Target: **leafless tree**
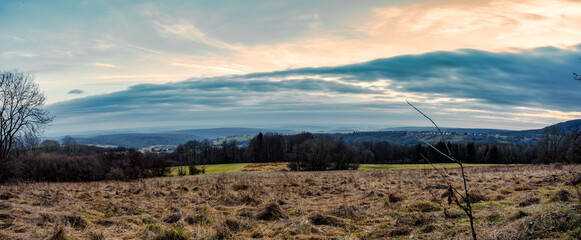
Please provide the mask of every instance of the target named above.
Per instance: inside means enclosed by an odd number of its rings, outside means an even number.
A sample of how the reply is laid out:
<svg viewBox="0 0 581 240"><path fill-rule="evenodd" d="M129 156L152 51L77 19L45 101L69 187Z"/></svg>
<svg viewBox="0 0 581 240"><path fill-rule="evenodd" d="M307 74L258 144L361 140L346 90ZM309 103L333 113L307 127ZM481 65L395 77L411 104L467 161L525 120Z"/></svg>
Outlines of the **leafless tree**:
<svg viewBox="0 0 581 240"><path fill-rule="evenodd" d="M43 92L39 91L39 86L35 83L33 75L12 70L0 72L0 112L1 116L0 121L0 169L8 161L9 155L12 150L19 140L24 139L25 136L30 135L36 136L40 134L45 127L52 121L53 117L45 110L41 109L44 104L46 99Z"/></svg>
<svg viewBox="0 0 581 240"><path fill-rule="evenodd" d="M446 148L447 154L441 151L431 144L425 141L423 142L431 148L446 158L459 165L461 173L460 177L450 175L441 164L441 168L436 167L430 159L420 153L423 159L431 165L433 169L437 171L442 178L443 182L445 182L448 187L448 204L453 202L466 213L470 221L472 237L474 240L478 239L474 227L474 217L470 200L470 195L463 163L452 156L452 153L448 145L445 140L444 135L437 124L433 120L412 104L406 100L409 105L426 118L436 127L443 142ZM460 191L453 186L452 181L455 180L460 180L464 188ZM445 213L446 215L447 209L446 208Z"/></svg>
<svg viewBox="0 0 581 240"><path fill-rule="evenodd" d="M539 160L545 163L549 163L560 162L564 160L566 147L567 133L560 127L555 125L545 128L543 133L538 143L538 150Z"/></svg>

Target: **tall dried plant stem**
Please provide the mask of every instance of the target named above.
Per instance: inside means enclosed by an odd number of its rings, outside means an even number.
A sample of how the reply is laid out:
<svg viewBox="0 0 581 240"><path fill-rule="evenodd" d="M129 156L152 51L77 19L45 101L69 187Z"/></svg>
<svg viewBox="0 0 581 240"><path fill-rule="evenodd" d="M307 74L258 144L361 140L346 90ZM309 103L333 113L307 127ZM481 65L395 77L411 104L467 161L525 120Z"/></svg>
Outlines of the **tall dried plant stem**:
<svg viewBox="0 0 581 240"><path fill-rule="evenodd" d="M454 162L460 166L461 172L461 179L463 183L464 197L462 194L458 194L465 200L466 206L462 205L458 199L454 197L454 201L467 215L469 217L471 230L473 239L477 240L477 236L474 227L474 218L472 210L467 182L465 174L465 170L462 162L454 158L451 153L450 149L447 143L446 143L444 135L438 125L429 117L407 100L405 102L426 118L436 127L448 153L447 154L442 152L431 144L424 141L429 147L433 149L440 154ZM431 164L433 168L437 170L442 176L445 180L446 177L453 177L448 174L443 167L441 172L425 157L422 155L423 158ZM450 182L446 181L446 182L451 190L460 193L453 188Z"/></svg>

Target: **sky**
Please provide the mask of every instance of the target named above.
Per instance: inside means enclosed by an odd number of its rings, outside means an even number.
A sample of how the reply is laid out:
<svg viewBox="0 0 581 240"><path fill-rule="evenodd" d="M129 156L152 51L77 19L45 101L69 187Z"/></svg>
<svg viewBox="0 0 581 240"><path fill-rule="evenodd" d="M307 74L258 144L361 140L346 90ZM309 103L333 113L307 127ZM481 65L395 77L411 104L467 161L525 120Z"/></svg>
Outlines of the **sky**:
<svg viewBox="0 0 581 240"><path fill-rule="evenodd" d="M427 126L431 124L404 102L408 100L433 118L440 126L474 128L531 129L569 120L581 118L581 82L573 80L572 73L581 71L581 0L476 0L348 1L344 0L320 1L33 1L0 1L0 70L16 70L34 74L37 82L47 97L46 109L56 118L46 131L48 135L69 134L93 131L132 129L187 129L221 127L287 127L316 126L331 128L370 129L399 126Z"/></svg>

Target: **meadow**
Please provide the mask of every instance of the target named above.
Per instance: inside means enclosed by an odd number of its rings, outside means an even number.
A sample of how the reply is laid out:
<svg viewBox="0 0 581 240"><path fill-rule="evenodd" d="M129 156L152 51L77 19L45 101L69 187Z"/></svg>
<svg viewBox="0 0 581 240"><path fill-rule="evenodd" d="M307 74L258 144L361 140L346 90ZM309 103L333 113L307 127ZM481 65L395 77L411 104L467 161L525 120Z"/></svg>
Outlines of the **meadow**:
<svg viewBox="0 0 581 240"><path fill-rule="evenodd" d="M221 164L217 164L198 166L198 168L205 167L205 174L224 173L247 172L266 172L285 171L289 171L286 162L280 162L278 163L243 163ZM360 164L359 170L384 170L391 169L395 170L400 169L418 169L431 168L431 165L427 164ZM475 167L498 166L516 166L522 164L464 164L465 167ZM458 168L460 165L453 163L436 164L437 167L452 168ZM172 167L169 174L173 176L178 176L178 167ZM189 170L184 166L185 173L188 174Z"/></svg>
<svg viewBox="0 0 581 240"><path fill-rule="evenodd" d="M397 169L309 172L267 171L281 164L248 164L234 168L216 167L222 171L240 168L233 173L221 173L190 176L174 176L126 181L107 181L76 183L13 183L0 186L0 239L266 239L470 239L468 218L457 206L446 201L446 186L435 172L429 169ZM571 184L572 177L581 170L580 165L522 165L518 166L483 166L466 168L476 222L476 231L480 239L579 239L581 235L581 199L579 187ZM459 169L449 168L449 174L458 175ZM453 182L455 186L460 187L460 182Z"/></svg>

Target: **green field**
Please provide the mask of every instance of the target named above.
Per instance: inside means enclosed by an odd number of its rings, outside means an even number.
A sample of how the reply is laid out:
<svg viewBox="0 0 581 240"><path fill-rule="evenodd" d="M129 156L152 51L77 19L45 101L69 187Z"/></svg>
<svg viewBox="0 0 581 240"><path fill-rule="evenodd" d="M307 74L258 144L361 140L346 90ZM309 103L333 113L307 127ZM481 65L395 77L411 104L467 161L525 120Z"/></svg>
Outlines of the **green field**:
<svg viewBox="0 0 581 240"><path fill-rule="evenodd" d="M431 168L431 164L361 164L359 170L371 170L392 169L414 169ZM478 167L499 166L509 166L520 165L518 164L462 164L466 167ZM454 163L445 163L441 164L446 168L459 168L459 165ZM440 167L440 164L436 164L435 166Z"/></svg>
<svg viewBox="0 0 581 240"><path fill-rule="evenodd" d="M205 173L207 174L222 173L226 173L239 172L249 163L235 163L233 164L221 164L209 165L205 165L206 167ZM178 167L172 167L171 170L170 175L178 176ZM203 166L197 166L196 167L200 168ZM188 172L187 167L184 168L186 168L186 172Z"/></svg>

